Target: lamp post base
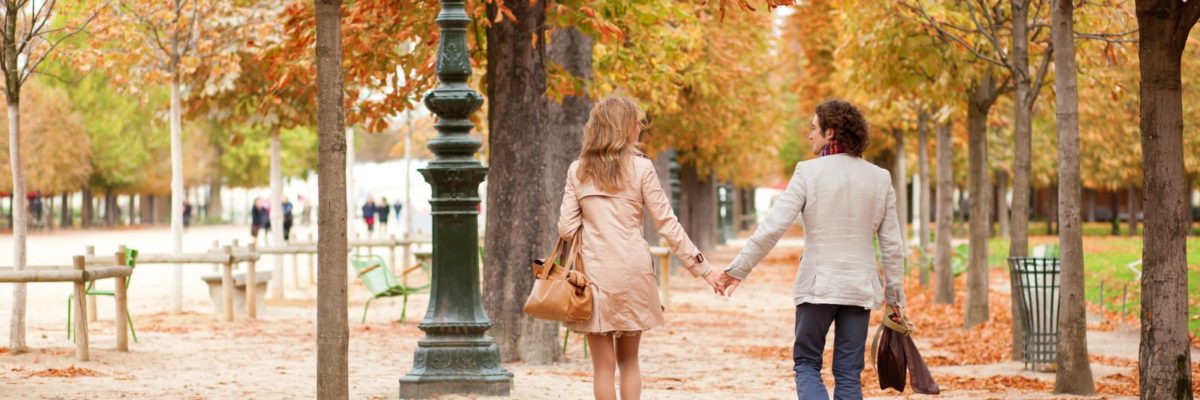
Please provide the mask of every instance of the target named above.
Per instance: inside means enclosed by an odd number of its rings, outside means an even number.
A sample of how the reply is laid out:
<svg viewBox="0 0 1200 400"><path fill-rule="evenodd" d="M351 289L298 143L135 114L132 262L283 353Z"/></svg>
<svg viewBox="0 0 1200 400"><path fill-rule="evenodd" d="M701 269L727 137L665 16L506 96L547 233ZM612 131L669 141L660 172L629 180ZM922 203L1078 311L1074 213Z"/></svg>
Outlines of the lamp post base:
<svg viewBox="0 0 1200 400"><path fill-rule="evenodd" d="M418 377L406 376L400 380L399 398L404 399L427 399L450 394L461 395L469 394L494 397L509 397L513 377L509 374L468 377L460 376L434 377Z"/></svg>
<svg viewBox="0 0 1200 400"><path fill-rule="evenodd" d="M500 367L498 347L486 336L465 339L461 338L444 338L431 335L420 341L416 350L413 370L399 380L399 397L403 399L421 399L450 394L472 394L486 396L509 396L514 374Z"/></svg>

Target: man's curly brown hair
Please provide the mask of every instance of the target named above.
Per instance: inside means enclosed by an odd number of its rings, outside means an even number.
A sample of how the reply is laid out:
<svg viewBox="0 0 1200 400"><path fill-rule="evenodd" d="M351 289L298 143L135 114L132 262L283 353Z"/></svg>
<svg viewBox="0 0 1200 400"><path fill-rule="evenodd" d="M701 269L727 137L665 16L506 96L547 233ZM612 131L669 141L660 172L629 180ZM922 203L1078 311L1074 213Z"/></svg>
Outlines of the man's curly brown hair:
<svg viewBox="0 0 1200 400"><path fill-rule="evenodd" d="M831 129L835 132L833 138L845 148L846 153L860 158L869 143L868 124L859 109L847 101L834 99L825 101L818 105L815 110L818 120L818 128L823 135L827 129Z"/></svg>

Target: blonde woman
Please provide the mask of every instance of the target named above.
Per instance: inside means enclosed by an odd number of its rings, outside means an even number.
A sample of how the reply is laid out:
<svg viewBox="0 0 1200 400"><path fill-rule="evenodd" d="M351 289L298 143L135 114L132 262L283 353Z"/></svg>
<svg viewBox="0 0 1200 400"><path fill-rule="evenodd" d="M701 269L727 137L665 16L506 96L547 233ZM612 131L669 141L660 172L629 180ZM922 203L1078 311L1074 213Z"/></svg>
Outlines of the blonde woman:
<svg viewBox="0 0 1200 400"><path fill-rule="evenodd" d="M715 288L717 275L681 227L660 184L652 162L636 148L645 116L632 99L615 96L600 100L592 109L584 131L581 157L570 166L566 181L558 228L561 237L569 241L578 231L582 236L582 255L587 276L594 284L594 311L591 320L565 323L567 329L587 335L593 363L594 395L597 400L616 399L615 370L620 369L620 397L624 400L640 399L641 381L638 359L640 334L663 323L663 309L658 298L654 265L649 246L643 237L643 208L648 210L658 229L691 274L704 279Z"/></svg>

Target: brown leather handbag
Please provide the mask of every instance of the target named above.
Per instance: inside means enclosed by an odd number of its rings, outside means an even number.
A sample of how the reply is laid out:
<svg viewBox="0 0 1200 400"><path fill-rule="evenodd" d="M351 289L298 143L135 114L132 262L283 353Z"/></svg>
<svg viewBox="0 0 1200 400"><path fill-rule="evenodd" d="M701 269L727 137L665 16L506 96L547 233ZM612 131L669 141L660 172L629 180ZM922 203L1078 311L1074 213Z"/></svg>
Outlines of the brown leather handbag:
<svg viewBox="0 0 1200 400"><path fill-rule="evenodd" d="M876 367L881 390L891 388L903 393L906 385L906 379L911 384L913 391L919 394L940 394L940 390L919 353L911 337L916 328L909 319L901 314L895 316L902 321L898 323L885 313L881 326L877 329L870 354Z"/></svg>
<svg viewBox="0 0 1200 400"><path fill-rule="evenodd" d="M544 260L535 260L532 266L532 270L535 281L531 292L523 308L524 313L538 319L560 321L580 321L590 319L593 312L592 292L589 281L584 272L581 244L581 236L578 232L570 244L569 255L564 263L560 263L560 257L567 243L564 239L557 243L548 258Z"/></svg>

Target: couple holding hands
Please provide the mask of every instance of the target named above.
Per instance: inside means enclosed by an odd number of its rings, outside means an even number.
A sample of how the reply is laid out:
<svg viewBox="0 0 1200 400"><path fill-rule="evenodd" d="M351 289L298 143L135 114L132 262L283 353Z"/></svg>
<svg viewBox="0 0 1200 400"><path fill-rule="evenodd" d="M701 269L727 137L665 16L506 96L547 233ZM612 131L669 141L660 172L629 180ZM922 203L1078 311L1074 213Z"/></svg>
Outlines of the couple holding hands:
<svg viewBox="0 0 1200 400"><path fill-rule="evenodd" d="M584 130L582 155L569 168L558 224L559 235L567 240L581 233L581 252L593 290L593 313L590 319L565 323L570 330L586 335L592 354L595 399L617 399L616 370L620 369L620 399L640 399L641 383L638 354L641 333L663 324L663 308L660 304L652 258L643 234L643 209L647 210L656 226L690 274L706 280L718 294L730 296L799 216L803 218L805 237L804 252L794 284L795 332L793 355L797 397L802 400L830 398L820 376L825 339L831 324L836 324L833 367L836 399L862 399L860 380L871 310L886 304L886 313L898 315L904 306L900 226L895 209L896 201L889 172L860 158L868 143L868 126L860 111L847 101L831 100L817 105L807 137L817 158L798 163L787 187L730 266L716 271L691 241L678 222L651 162L637 147L645 116L632 99L613 95L595 104ZM883 279L876 263L875 238L882 256Z"/></svg>

